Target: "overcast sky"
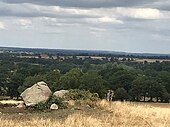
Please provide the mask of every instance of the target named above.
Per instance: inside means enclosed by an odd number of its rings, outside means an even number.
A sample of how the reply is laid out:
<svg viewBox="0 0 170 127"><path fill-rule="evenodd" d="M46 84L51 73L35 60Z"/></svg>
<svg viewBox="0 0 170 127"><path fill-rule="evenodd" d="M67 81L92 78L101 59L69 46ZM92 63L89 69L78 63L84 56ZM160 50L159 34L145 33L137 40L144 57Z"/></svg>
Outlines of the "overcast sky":
<svg viewBox="0 0 170 127"><path fill-rule="evenodd" d="M34 47L44 48L69 49L91 49L133 52L162 53L170 53L170 0L0 0L0 46Z"/></svg>

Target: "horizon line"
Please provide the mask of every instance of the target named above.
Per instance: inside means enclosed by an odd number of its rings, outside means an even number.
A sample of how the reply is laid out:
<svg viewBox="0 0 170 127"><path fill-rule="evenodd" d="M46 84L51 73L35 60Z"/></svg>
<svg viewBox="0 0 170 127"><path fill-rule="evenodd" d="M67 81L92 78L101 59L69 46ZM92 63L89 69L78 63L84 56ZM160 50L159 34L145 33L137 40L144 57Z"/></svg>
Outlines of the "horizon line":
<svg viewBox="0 0 170 127"><path fill-rule="evenodd" d="M162 53L154 52L156 53L152 52L136 52L124 51L120 51L105 49L81 49L67 48L55 48L41 47L29 47L15 46L0 46L0 48L11 48L26 49L40 49L55 50L67 50L82 51L97 51L108 52L115 53L113 52L118 53L123 53L127 55L142 54L159 55L170 55L170 53Z"/></svg>

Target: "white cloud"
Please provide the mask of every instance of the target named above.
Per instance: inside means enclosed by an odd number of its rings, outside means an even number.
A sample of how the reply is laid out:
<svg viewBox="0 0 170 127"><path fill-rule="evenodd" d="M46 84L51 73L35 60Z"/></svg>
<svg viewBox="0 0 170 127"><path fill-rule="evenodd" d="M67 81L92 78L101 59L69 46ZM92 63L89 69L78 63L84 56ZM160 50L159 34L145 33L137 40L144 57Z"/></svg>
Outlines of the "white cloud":
<svg viewBox="0 0 170 127"><path fill-rule="evenodd" d="M47 25L45 26L50 26L54 27L54 26L58 27L69 26L76 26L81 25L79 20L72 18L74 19L71 19L67 20L69 19L59 18L53 18L47 17L43 17L41 18L37 18L41 21L39 22L43 22L43 24Z"/></svg>
<svg viewBox="0 0 170 127"><path fill-rule="evenodd" d="M121 15L122 16L133 18L142 19L158 19L163 18L164 15L157 9L147 8L118 8L120 7L116 8L116 13Z"/></svg>
<svg viewBox="0 0 170 127"><path fill-rule="evenodd" d="M107 31L107 29L95 27L90 27L91 32L92 31L105 32Z"/></svg>
<svg viewBox="0 0 170 127"><path fill-rule="evenodd" d="M2 30L6 29L5 24L2 22L0 22L0 30Z"/></svg>
<svg viewBox="0 0 170 127"><path fill-rule="evenodd" d="M158 9L144 8L139 8L141 9L137 9L133 12L135 13L131 15L134 15L135 18L152 19L158 19L162 17L162 15Z"/></svg>
<svg viewBox="0 0 170 127"><path fill-rule="evenodd" d="M17 19L14 23L18 25L21 29L27 29L32 27L32 20L30 19L26 19L22 18L24 19Z"/></svg>
<svg viewBox="0 0 170 127"><path fill-rule="evenodd" d="M28 19L19 19L18 22L19 25L24 26L28 26L32 25L32 21Z"/></svg>
<svg viewBox="0 0 170 127"><path fill-rule="evenodd" d="M104 24L123 24L123 21L117 19L112 17L106 16L98 18L88 18L84 19L86 20L86 22L94 24L100 23L101 25L101 23Z"/></svg>
<svg viewBox="0 0 170 127"><path fill-rule="evenodd" d="M114 23L121 24L124 22L119 19L123 18L127 18L148 19L159 19L165 17L164 12L157 9L149 8L138 8L122 7L102 8L88 8L90 9L84 8L76 8L72 7L72 8L57 6L53 6L37 5L25 3L26 4L8 4L0 2L0 6L2 6L2 9L0 9L0 15L4 15L20 17L42 17L61 18L78 18L96 18L96 22L109 23Z"/></svg>
<svg viewBox="0 0 170 127"><path fill-rule="evenodd" d="M110 16L106 16L104 17L98 18L98 21L104 23L112 23L119 24L123 24L123 21L119 20L115 19L117 18L108 17Z"/></svg>

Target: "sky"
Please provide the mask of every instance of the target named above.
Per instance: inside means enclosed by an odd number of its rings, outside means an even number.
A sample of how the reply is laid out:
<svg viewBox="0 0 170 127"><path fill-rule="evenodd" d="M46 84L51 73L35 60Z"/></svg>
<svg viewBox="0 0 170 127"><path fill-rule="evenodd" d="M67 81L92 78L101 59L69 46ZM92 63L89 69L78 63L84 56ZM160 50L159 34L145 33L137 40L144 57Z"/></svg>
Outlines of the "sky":
<svg viewBox="0 0 170 127"><path fill-rule="evenodd" d="M0 0L0 46L6 46L40 48L70 49L97 50L122 51L140 53L170 53L170 0Z"/></svg>

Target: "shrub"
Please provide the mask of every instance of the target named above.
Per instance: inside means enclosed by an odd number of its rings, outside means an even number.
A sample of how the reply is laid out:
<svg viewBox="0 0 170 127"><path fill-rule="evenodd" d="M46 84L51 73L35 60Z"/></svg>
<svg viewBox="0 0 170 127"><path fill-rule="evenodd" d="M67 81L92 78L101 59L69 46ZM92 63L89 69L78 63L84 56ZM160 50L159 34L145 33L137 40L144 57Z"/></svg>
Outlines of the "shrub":
<svg viewBox="0 0 170 127"><path fill-rule="evenodd" d="M41 110L42 111L50 109L50 106L54 103L58 105L60 109L62 109L67 108L67 104L65 100L74 100L76 103L76 105L85 106L95 107L96 101L99 100L99 97L97 93L92 93L89 91L82 90L76 89L71 89L71 91L70 89L68 94L67 92L63 98L59 98L53 95L51 96L50 97L46 103L40 103L34 106L33 108L37 110Z"/></svg>
<svg viewBox="0 0 170 127"><path fill-rule="evenodd" d="M51 95L46 103L41 103L43 102L39 103L32 108L34 108L38 110L46 110L50 109L50 106L54 103L58 105L60 109L66 108L67 106L63 103L63 99L61 98L59 98L55 96Z"/></svg>
<svg viewBox="0 0 170 127"><path fill-rule="evenodd" d="M73 100L75 101L75 105L78 106L88 106L92 108L96 107L96 103L99 99L99 95L96 93L92 93L89 91L76 89L72 89L69 91L70 92L66 94L65 97L66 100Z"/></svg>
<svg viewBox="0 0 170 127"><path fill-rule="evenodd" d="M89 91L76 89L72 89L68 91L70 92L66 94L65 97L66 100L81 100L94 99L95 97L98 98L98 94L96 93L94 94Z"/></svg>

